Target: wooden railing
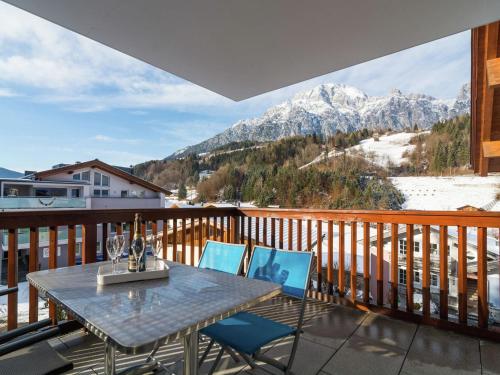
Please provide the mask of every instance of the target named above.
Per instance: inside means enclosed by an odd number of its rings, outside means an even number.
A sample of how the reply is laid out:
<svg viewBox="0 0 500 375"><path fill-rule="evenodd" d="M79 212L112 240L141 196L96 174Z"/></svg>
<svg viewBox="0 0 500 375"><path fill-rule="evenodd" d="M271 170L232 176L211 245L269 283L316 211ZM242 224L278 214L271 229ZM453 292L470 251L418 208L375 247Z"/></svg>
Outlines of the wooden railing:
<svg viewBox="0 0 500 375"><path fill-rule="evenodd" d="M164 257L174 261L195 265L207 239L247 243L250 249L256 244L300 251L316 251L317 261L311 297L350 305L363 310L369 309L399 318L430 324L488 338L500 339L500 331L490 322L487 279L489 262L496 262L496 271L489 272L498 272L498 249L488 249L488 233L497 235L500 227L500 212L377 211L229 208L191 208L187 209L154 209L140 210L143 221L140 231L163 232ZM76 210L51 212L0 212L0 230L8 231L7 287L11 288L8 297L8 329L17 328L17 288L18 283L17 258L17 230L29 227L29 272L38 270L39 228L49 228L49 268L57 268L58 227L67 227L67 253L68 265L75 265L76 227L81 226L82 246L81 263L96 262L98 240L103 243L110 230L121 234L126 226L132 234L134 214L139 210ZM38 321L38 296L34 288L29 289L29 322ZM468 308L468 283L477 283L477 308ZM449 278L457 281L457 307L449 308ZM467 272L467 251L472 252L477 251L477 272ZM431 264L431 238L437 238L439 255L437 264ZM438 287L431 284L431 267L439 270ZM448 244L451 237L456 238L457 253L448 254ZM399 242L406 239L406 255L401 257ZM417 304L414 300L417 283L423 300ZM418 254L413 250L417 232L421 246ZM400 269L406 269L404 285L399 285ZM56 319L55 305L50 304L50 318ZM414 280L414 271L419 272L420 284ZM435 288L439 288L437 298L432 299ZM456 229L456 236L449 233L450 228ZM415 262L415 255L421 256L421 262ZM457 262L451 271L452 257ZM439 306L437 313L432 310L432 306ZM97 239L98 225L102 228Z"/></svg>

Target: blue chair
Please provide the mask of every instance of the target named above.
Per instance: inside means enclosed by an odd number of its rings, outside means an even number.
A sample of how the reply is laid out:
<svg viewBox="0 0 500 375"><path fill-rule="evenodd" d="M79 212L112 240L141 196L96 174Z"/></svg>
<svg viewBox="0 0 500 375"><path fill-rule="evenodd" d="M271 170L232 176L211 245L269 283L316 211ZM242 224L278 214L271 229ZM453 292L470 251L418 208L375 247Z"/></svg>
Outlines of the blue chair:
<svg viewBox="0 0 500 375"><path fill-rule="evenodd" d="M303 300L296 327L289 326L248 312L241 312L218 322L201 330L201 333L213 339L199 361L200 367L215 341L221 348L209 373L212 374L216 369L225 350L237 361L235 352L239 354L252 368L256 368L255 359L267 363L289 375L293 363L303 323L307 289L309 284L309 277L312 259L312 252L287 251L255 246L247 274L248 278L264 280L281 284L283 294L290 297ZM290 357L286 365L262 354L260 350L265 345L273 341L290 335L295 336Z"/></svg>
<svg viewBox="0 0 500 375"><path fill-rule="evenodd" d="M197 268L209 269L232 274L237 275L241 273L242 266L247 248L245 244L237 244L225 243L208 240L205 245Z"/></svg>

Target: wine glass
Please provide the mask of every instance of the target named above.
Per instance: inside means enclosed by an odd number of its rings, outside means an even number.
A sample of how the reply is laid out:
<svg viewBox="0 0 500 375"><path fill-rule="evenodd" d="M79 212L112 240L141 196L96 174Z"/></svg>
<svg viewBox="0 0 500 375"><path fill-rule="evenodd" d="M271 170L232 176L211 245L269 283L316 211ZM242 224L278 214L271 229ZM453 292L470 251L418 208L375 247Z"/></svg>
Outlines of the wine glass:
<svg viewBox="0 0 500 375"><path fill-rule="evenodd" d="M149 243L151 247L154 256L154 260L155 268L157 267L158 263L158 257L163 248L162 236L155 235L151 235L153 236L150 236Z"/></svg>
<svg viewBox="0 0 500 375"><path fill-rule="evenodd" d="M136 261L136 272L140 272L140 261L143 255L145 248L145 243L143 239L142 238L138 238L133 240L131 246L132 251Z"/></svg>
<svg viewBox="0 0 500 375"><path fill-rule="evenodd" d="M122 235L116 235L114 239L114 246L116 247L115 252L116 250L116 262L117 264L122 255L124 251L126 243L125 240L125 236L121 234Z"/></svg>
<svg viewBox="0 0 500 375"><path fill-rule="evenodd" d="M107 237L106 242L106 249L110 258L111 258L112 262L112 273L115 273L115 262L117 254L115 244L115 238L113 237Z"/></svg>

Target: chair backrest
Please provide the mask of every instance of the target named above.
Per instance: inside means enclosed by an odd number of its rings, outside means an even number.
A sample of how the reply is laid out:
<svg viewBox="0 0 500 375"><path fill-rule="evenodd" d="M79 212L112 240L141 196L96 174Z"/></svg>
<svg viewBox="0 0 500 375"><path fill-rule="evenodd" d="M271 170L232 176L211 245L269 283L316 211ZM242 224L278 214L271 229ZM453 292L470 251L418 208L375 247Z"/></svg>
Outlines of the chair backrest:
<svg viewBox="0 0 500 375"><path fill-rule="evenodd" d="M228 273L236 275L240 273L245 255L246 251L246 245L242 244L231 244L208 240L205 245L203 252L198 265L199 268L210 269Z"/></svg>
<svg viewBox="0 0 500 375"><path fill-rule="evenodd" d="M312 253L304 251L303 252L286 250L279 250L255 245L246 277L279 283L283 286L283 293L290 296L298 298L304 298L308 287L310 270L312 259Z"/></svg>

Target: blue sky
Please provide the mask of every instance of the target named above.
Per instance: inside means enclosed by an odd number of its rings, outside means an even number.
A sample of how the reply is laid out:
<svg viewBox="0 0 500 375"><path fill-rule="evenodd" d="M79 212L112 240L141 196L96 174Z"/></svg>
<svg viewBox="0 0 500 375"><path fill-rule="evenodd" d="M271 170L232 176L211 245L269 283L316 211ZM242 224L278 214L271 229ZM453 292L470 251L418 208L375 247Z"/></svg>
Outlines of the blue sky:
<svg viewBox="0 0 500 375"><path fill-rule="evenodd" d="M462 85L470 80L470 32L465 32L304 82L237 103L39 18L0 1L0 166L20 171L45 169L62 162L67 163L97 158L113 164L128 165L152 159L160 159L185 146L199 142L229 127L238 120L258 116L269 107L288 99L297 92L327 82L345 83L359 88L370 95L385 95L394 87L406 92L420 92L442 98L453 98Z"/></svg>

